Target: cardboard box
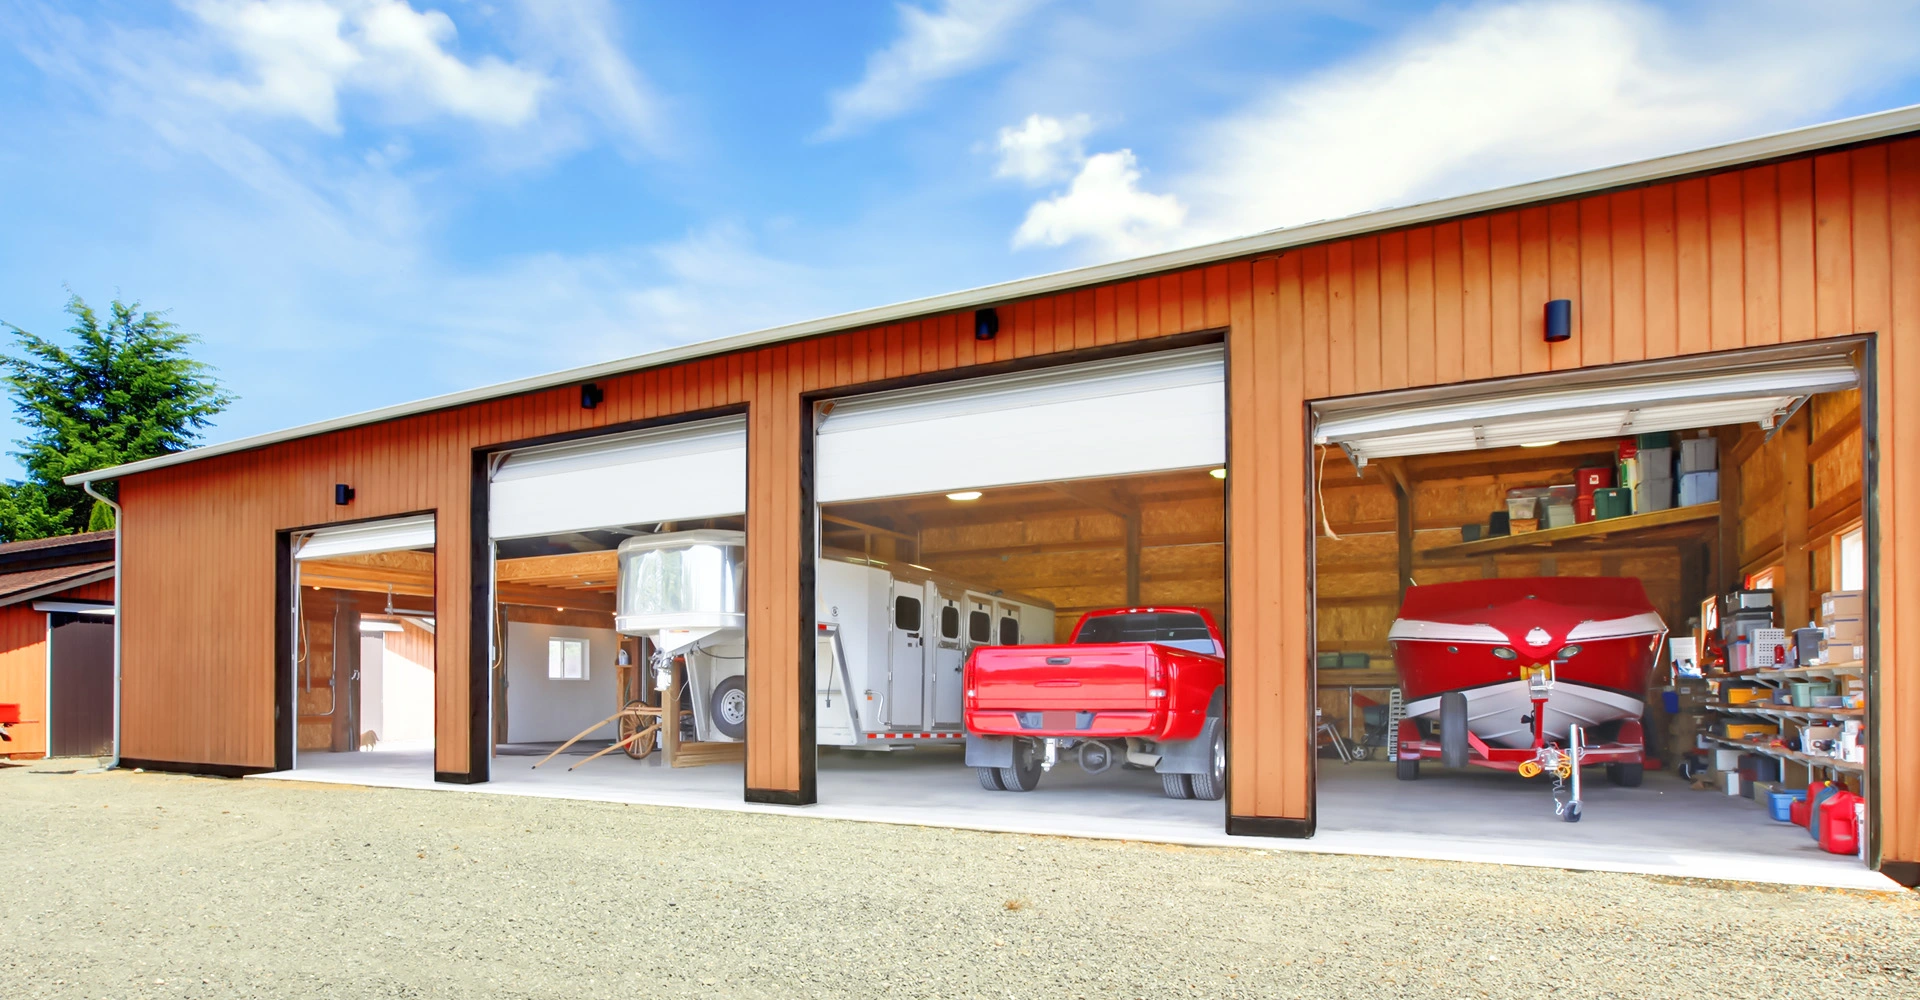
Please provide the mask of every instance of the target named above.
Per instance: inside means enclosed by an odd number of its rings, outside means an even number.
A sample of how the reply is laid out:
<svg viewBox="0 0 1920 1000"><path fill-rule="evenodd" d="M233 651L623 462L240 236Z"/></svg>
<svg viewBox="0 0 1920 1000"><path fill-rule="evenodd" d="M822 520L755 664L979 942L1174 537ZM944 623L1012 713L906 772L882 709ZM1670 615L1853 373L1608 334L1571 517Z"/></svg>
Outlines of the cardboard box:
<svg viewBox="0 0 1920 1000"><path fill-rule="evenodd" d="M1864 620L1859 618L1832 618L1826 620L1821 627L1826 639L1830 643L1840 645L1856 645L1865 643L1865 631Z"/></svg>
<svg viewBox="0 0 1920 1000"><path fill-rule="evenodd" d="M1679 474L1683 476L1689 473L1709 472L1717 469L1717 440L1711 437L1683 439L1679 444Z"/></svg>
<svg viewBox="0 0 1920 1000"><path fill-rule="evenodd" d="M1740 758L1743 756L1740 750L1728 748L1718 748L1713 751L1712 760L1713 770L1729 772L1737 772Z"/></svg>
<svg viewBox="0 0 1920 1000"><path fill-rule="evenodd" d="M1822 662L1831 664L1844 663L1860 663L1865 661L1866 651L1864 644L1852 644L1828 642L1822 642L1821 651Z"/></svg>
<svg viewBox="0 0 1920 1000"><path fill-rule="evenodd" d="M1823 624L1830 619L1865 619L1865 594L1861 591L1837 591L1823 594L1821 598L1821 619Z"/></svg>

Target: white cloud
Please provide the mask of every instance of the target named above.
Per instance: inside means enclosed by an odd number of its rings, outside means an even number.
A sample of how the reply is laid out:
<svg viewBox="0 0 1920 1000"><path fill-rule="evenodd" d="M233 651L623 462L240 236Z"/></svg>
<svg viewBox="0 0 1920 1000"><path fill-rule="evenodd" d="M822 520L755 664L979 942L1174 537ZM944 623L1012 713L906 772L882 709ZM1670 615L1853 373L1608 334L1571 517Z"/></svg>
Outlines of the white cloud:
<svg viewBox="0 0 1920 1000"><path fill-rule="evenodd" d="M1096 256L1109 257L1169 248L1623 162L1786 127L1911 73L1909 43L1919 28L1912 3L1808 5L1760 2L1698 14L1662 11L1624 0L1552 0L1487 4L1433 18L1363 55L1303 79L1269 85L1239 111L1200 126L1179 145L1204 155L1163 184L1169 195L1192 208L1183 224L1168 226L1165 208L1144 226L1138 185L1100 181L1112 191L1103 199L1050 199L1035 205L1016 235L1016 246L1080 241Z"/></svg>
<svg viewBox="0 0 1920 1000"><path fill-rule="evenodd" d="M1000 157L995 176L1014 178L1028 184L1042 184L1063 179L1085 158L1082 141L1092 128L1091 119L1083 113L1063 120L1037 114L1029 115L1021 125L1004 127L998 132L997 147Z"/></svg>
<svg viewBox="0 0 1920 1000"><path fill-rule="evenodd" d="M908 4L897 5L902 29L891 45L869 56L865 77L854 86L830 95L830 120L818 137L831 138L847 135L868 124L898 116L915 107L930 84L965 72L994 59L1004 51L1003 44L1014 27L1044 0L943 0L935 12Z"/></svg>
<svg viewBox="0 0 1920 1000"><path fill-rule="evenodd" d="M651 151L662 152L668 143L663 102L637 68L624 56L616 11L607 0L522 0L520 7L529 42L534 42L560 82L586 111L604 122L613 134Z"/></svg>
<svg viewBox="0 0 1920 1000"><path fill-rule="evenodd" d="M1179 233L1188 211L1175 196L1149 193L1139 189L1140 173L1131 149L1096 154L1086 160L1066 193L1034 204L1012 240L1015 248L1035 245L1058 246L1075 239L1088 239L1122 256L1141 254L1163 246L1171 234Z"/></svg>
<svg viewBox="0 0 1920 1000"><path fill-rule="evenodd" d="M325 132L340 131L339 104L342 91L361 90L380 100L390 112L405 120L448 115L488 125L519 126L531 120L550 81L543 75L489 55L465 62L449 50L458 35L453 21L443 11L417 11L404 0L191 0L186 7L244 64L252 79L223 78L198 81L199 91L230 107L301 118Z"/></svg>

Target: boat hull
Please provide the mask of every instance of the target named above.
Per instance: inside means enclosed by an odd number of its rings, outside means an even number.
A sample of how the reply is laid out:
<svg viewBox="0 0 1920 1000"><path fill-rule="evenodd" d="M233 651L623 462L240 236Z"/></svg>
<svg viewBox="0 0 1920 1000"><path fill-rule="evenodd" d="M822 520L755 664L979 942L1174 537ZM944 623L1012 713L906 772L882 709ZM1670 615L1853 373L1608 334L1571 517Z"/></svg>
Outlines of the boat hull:
<svg viewBox="0 0 1920 1000"><path fill-rule="evenodd" d="M1562 742L1572 724L1589 729L1643 715L1645 691L1667 629L1636 580L1613 578L1524 578L1431 585L1412 588L1389 636L1409 718L1438 717L1442 695L1458 690L1467 700L1470 732L1489 744L1517 748L1534 744L1532 673L1545 670L1552 678L1544 711L1544 736Z"/></svg>

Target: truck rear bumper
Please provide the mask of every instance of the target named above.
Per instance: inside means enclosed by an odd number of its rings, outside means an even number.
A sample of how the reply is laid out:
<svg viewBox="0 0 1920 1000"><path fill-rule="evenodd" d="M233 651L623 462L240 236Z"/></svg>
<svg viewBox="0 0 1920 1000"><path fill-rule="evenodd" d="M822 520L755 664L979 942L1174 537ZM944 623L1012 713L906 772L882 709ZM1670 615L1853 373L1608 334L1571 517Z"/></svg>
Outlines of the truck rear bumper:
<svg viewBox="0 0 1920 1000"><path fill-rule="evenodd" d="M1051 738L1101 738L1112 739L1130 737L1158 740L1165 730L1166 716L1163 711L1145 710L1060 710L1028 711L975 709L967 714L967 730L983 735Z"/></svg>

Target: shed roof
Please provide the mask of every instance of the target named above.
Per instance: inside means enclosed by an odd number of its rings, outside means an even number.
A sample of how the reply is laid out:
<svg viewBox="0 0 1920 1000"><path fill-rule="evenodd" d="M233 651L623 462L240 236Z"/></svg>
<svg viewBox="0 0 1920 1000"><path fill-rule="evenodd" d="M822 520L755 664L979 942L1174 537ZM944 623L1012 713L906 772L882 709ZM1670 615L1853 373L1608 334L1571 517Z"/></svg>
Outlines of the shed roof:
<svg viewBox="0 0 1920 1000"><path fill-rule="evenodd" d="M970 309L1334 240L1688 176L1920 131L1920 104L1644 160L1476 193L1283 228L1225 241L991 285L775 327L390 406L66 477L69 484L106 480L345 429L799 339Z"/></svg>

